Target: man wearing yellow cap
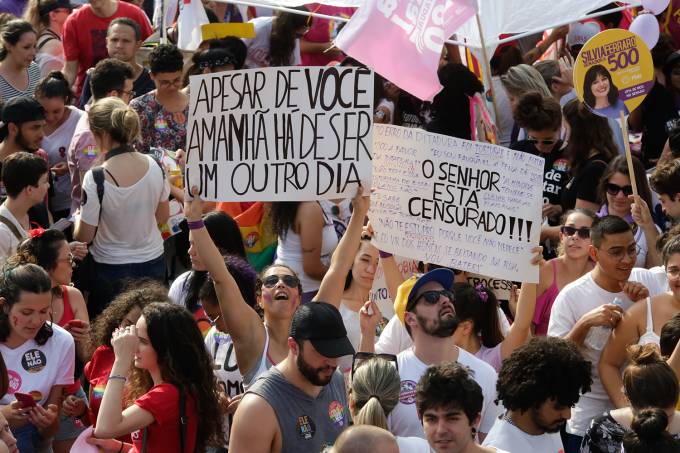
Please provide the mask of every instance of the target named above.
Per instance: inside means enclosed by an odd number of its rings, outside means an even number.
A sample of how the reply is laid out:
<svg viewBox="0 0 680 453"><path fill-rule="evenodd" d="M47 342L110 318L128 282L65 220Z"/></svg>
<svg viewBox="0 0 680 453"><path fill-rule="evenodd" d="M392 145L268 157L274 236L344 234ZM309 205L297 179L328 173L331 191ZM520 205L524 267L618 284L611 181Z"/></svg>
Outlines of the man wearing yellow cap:
<svg viewBox="0 0 680 453"><path fill-rule="evenodd" d="M454 334L460 321L456 314L454 304L454 295L451 290L454 280L454 274L450 269L441 268L430 271L414 281L406 299L403 311L403 317L396 311L413 341L413 346L398 354L397 359L401 382L401 390L399 403L391 413L389 423L390 432L398 436L415 436L424 438L423 428L417 414L415 403L415 387L428 366L451 362L457 362L469 368L483 391L484 401L479 431L481 440L488 433L502 409L494 403L497 374L491 366L455 345ZM381 318L376 305L374 306L371 315L365 306L362 310L362 338L359 351L374 352L375 334L374 324Z"/></svg>

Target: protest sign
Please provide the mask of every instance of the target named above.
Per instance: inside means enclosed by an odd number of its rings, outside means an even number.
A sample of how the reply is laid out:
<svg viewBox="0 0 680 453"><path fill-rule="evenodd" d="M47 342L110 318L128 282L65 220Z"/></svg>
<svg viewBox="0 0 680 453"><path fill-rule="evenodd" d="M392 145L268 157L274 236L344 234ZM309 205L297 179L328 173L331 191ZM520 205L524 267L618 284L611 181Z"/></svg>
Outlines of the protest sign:
<svg viewBox="0 0 680 453"><path fill-rule="evenodd" d="M538 279L538 267L530 265L532 248L537 245L540 236L544 158L490 144L470 141L396 126L374 125L374 189L369 216L376 232L374 240L381 249L402 256L497 278L536 283Z"/></svg>
<svg viewBox="0 0 680 453"><path fill-rule="evenodd" d="M473 286L480 284L492 290L498 300L510 300L510 292L513 285L512 281L506 280L474 274L469 274L467 277L467 282Z"/></svg>
<svg viewBox="0 0 680 453"><path fill-rule="evenodd" d="M373 73L367 68L337 67L304 67L270 68L223 72L190 77L191 100L187 128L187 164L185 179L187 187L198 186L202 199L216 201L297 201L352 197L360 183L367 191L371 187L372 157Z"/></svg>
<svg viewBox="0 0 680 453"><path fill-rule="evenodd" d="M369 299L377 304L381 312L382 316L388 320L394 315L393 300L389 293L385 279L383 265L381 260L377 268L369 296ZM395 260L399 271L405 280L418 273L418 260L395 256Z"/></svg>
<svg viewBox="0 0 680 453"><path fill-rule="evenodd" d="M627 30L617 29L609 29L595 35L582 48L575 62L573 75L575 88L578 96L593 112L601 116L619 119L621 113L627 115L640 105L653 86L654 80L654 67L650 51L642 39L637 35Z"/></svg>

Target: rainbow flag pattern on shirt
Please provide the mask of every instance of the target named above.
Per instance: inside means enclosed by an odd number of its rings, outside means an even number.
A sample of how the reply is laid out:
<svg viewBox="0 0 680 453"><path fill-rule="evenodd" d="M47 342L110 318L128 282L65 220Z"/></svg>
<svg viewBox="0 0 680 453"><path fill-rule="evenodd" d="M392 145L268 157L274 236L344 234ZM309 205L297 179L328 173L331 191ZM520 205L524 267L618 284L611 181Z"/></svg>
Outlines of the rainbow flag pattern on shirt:
<svg viewBox="0 0 680 453"><path fill-rule="evenodd" d="M91 387L90 396L90 400L101 400L103 397L106 386L106 382L101 382L100 380L95 386Z"/></svg>
<svg viewBox="0 0 680 453"><path fill-rule="evenodd" d="M248 260L255 270L259 272L265 267L272 263L277 244L277 236L272 233L268 220L268 209L264 202L257 202L233 219L238 223L244 243Z"/></svg>

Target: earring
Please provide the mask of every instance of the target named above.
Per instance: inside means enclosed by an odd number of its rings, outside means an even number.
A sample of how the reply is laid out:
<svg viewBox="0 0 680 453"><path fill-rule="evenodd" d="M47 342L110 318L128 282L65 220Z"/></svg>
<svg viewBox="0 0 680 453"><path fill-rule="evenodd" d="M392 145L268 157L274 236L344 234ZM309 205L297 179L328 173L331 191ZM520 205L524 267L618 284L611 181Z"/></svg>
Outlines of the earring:
<svg viewBox="0 0 680 453"><path fill-rule="evenodd" d="M472 429L471 427L471 436L474 440L476 438L477 430L477 429L473 427Z"/></svg>

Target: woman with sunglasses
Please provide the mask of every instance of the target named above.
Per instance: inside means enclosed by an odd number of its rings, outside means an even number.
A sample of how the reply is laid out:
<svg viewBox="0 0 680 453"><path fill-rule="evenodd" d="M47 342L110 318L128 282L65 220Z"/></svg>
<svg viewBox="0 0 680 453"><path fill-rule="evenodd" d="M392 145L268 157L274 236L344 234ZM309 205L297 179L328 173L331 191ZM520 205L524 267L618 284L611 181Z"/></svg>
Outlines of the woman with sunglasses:
<svg viewBox="0 0 680 453"><path fill-rule="evenodd" d="M160 44L149 53L149 65L151 77L157 89L130 101L130 105L140 116L141 143L137 145L137 150L148 155L152 147L175 151L186 147L186 124L188 116L189 96L182 91L183 73L184 62L182 54L178 48L171 44Z"/></svg>
<svg viewBox="0 0 680 453"><path fill-rule="evenodd" d="M540 268L536 302L532 322L534 334L545 336L547 332L552 306L562 288L589 272L593 268L593 264L588 255L588 248L590 244L590 228L597 217L594 213L586 209L577 208L567 213L563 224L560 228L559 238L558 257L543 263Z"/></svg>
<svg viewBox="0 0 680 453"><path fill-rule="evenodd" d="M562 213L561 198L561 193L568 177L569 169L569 161L566 154L566 143L561 139L562 125L562 111L558 102L552 97L547 97L540 93L534 91L521 96L513 113L516 123L526 131L526 138L510 145L511 149L518 150L544 158L543 195L543 202L542 215L545 221L541 236L547 258L556 256L553 245L559 242L559 221Z"/></svg>
<svg viewBox="0 0 680 453"><path fill-rule="evenodd" d="M52 286L52 294L50 306L50 317L58 325L71 333L74 339L77 357L76 379L73 385L64 388L63 396L73 395L78 398L85 398L85 394L78 380L82 372L82 365L89 360L91 353L89 339L89 317L83 296L77 288L70 286L73 271L74 259L64 235L61 231L51 229L49 230L36 229L29 232L32 237L22 242L19 246L15 255L9 258L8 262L17 265L30 263L38 265L48 273ZM59 430L55 436L53 447L56 453L69 451L74 441L84 429L75 416L60 414Z"/></svg>
<svg viewBox="0 0 680 453"><path fill-rule="evenodd" d="M401 382L399 373L397 369L397 357L393 355L358 352L354 357L352 366L351 383L348 398L349 409L355 425L373 425L389 431L388 416L397 405L399 401L401 389ZM427 453L431 451L427 441L418 437L397 437L397 443L401 452Z"/></svg>
<svg viewBox="0 0 680 453"><path fill-rule="evenodd" d="M664 247L662 253L670 292L662 293L635 304L625 312L621 320L617 325L602 353L599 364L600 377L611 400L618 408L627 405L625 398L621 392L621 376L620 371L627 358L627 349L630 345L637 344L643 345L649 343L659 346L661 331L665 323L671 319L680 312L680 237L674 237Z"/></svg>
<svg viewBox="0 0 680 453"><path fill-rule="evenodd" d="M636 243L640 250L635 263L635 267L650 268L661 264L661 260L655 245L660 233L652 218L649 208L652 204L651 193L643 164L636 157L632 157L633 166L639 198L634 201L633 192L627 162L625 156L617 156L609 164L603 175L598 188L599 198L605 202L599 211L597 216L615 215L621 217L633 226Z"/></svg>
<svg viewBox="0 0 680 453"><path fill-rule="evenodd" d="M63 390L74 383L75 349L73 337L66 331L49 320L52 295L52 281L45 270L34 264L17 265L8 261L3 268L0 279L0 351L7 365L10 382L10 391L0 399L0 408L17 440L18 449L23 453L43 451L50 448L51 439L59 429L59 409L62 404Z"/></svg>
<svg viewBox="0 0 680 453"><path fill-rule="evenodd" d="M29 230L31 237L25 240L18 246L16 254L8 260L17 265L31 263L42 267L49 275L52 285L52 297L50 307L50 316L55 323L71 333L75 341L78 358L84 362L88 361L91 356L89 341L89 318L87 308L82 294L77 288L70 286L75 260L65 236L61 231L52 229L47 230L39 229Z"/></svg>
<svg viewBox="0 0 680 453"><path fill-rule="evenodd" d="M243 383L245 390L264 372L284 359L288 354L288 341L290 324L294 313L301 301L302 289L299 278L291 268L285 265L274 264L264 269L257 280L255 289L257 305L263 312L264 322L255 309L246 302L234 277L230 274L222 256L209 235L201 218L203 203L197 195L198 191L195 186L192 190L194 198L185 202L185 210L193 246L212 279L221 314L230 334L240 372L243 376Z"/></svg>

